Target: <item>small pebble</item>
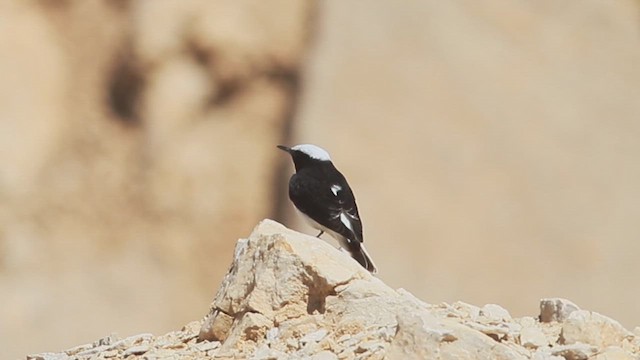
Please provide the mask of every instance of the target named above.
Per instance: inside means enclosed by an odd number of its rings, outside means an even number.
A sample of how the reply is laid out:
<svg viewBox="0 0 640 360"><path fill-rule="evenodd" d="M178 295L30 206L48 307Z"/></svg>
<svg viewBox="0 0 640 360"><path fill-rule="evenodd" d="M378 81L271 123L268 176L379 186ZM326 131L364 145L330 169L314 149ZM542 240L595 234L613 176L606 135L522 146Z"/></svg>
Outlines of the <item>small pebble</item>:
<svg viewBox="0 0 640 360"><path fill-rule="evenodd" d="M119 353L118 350L114 349L110 350L108 350L100 354L104 358L109 358L116 357L118 354Z"/></svg>
<svg viewBox="0 0 640 360"><path fill-rule="evenodd" d="M480 309L480 315L492 321L506 321L511 320L511 316L507 310L500 306L495 304L487 304Z"/></svg>
<svg viewBox="0 0 640 360"><path fill-rule="evenodd" d="M114 347L111 345L102 345L84 351L78 352L80 353L75 354L75 356L87 356L94 355L111 349Z"/></svg>
<svg viewBox="0 0 640 360"><path fill-rule="evenodd" d="M311 360L337 360L338 356L332 352L325 350L317 353L311 357Z"/></svg>
<svg viewBox="0 0 640 360"><path fill-rule="evenodd" d="M279 328L275 327L273 327L267 331L266 338L268 342L273 342L277 340L279 336Z"/></svg>
<svg viewBox="0 0 640 360"><path fill-rule="evenodd" d="M80 352L86 351L94 347L94 345L92 344L82 344L84 345L80 345L67 350L64 352L68 355L74 355Z"/></svg>
<svg viewBox="0 0 640 360"><path fill-rule="evenodd" d="M220 346L220 342L218 341L204 341L199 343L194 346L197 350L204 352L218 348Z"/></svg>
<svg viewBox="0 0 640 360"><path fill-rule="evenodd" d="M106 345L110 345L114 343L119 340L119 337L114 333L111 334L98 340L93 343L95 347L100 346Z"/></svg>
<svg viewBox="0 0 640 360"><path fill-rule="evenodd" d="M300 341L303 344L311 342L318 342L324 338L327 334L327 330L323 329L318 330L310 333L301 338Z"/></svg>
<svg viewBox="0 0 640 360"><path fill-rule="evenodd" d="M31 355L27 356L27 360L65 360L72 359L65 353L40 353L42 354Z"/></svg>
<svg viewBox="0 0 640 360"><path fill-rule="evenodd" d="M251 359L256 360L266 360L271 358L270 352L271 352L269 347L265 344L263 344L255 350L251 358Z"/></svg>
<svg viewBox="0 0 640 360"><path fill-rule="evenodd" d="M126 350L125 349L124 355L125 357L131 355L138 355L143 354L149 351L150 349L149 345L137 345L131 347Z"/></svg>
<svg viewBox="0 0 640 360"><path fill-rule="evenodd" d="M286 342L287 346L294 349L298 349L299 348L299 344L297 340L293 338L289 338L291 339L287 339Z"/></svg>
<svg viewBox="0 0 640 360"><path fill-rule="evenodd" d="M366 341L360 344L359 343L358 349L360 349L364 352L374 352L385 347L384 343L377 341L371 340L373 341Z"/></svg>

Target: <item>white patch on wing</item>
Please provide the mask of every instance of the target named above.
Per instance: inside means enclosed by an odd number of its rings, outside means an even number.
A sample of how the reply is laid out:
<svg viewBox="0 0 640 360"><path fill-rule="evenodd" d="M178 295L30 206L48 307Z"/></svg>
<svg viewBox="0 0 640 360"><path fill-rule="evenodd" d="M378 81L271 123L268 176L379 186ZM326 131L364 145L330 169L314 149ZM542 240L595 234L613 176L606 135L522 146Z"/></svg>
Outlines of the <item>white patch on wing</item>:
<svg viewBox="0 0 640 360"><path fill-rule="evenodd" d="M353 231L353 228L351 222L348 217L346 213L342 212L340 215L340 219L343 224L350 230Z"/></svg>
<svg viewBox="0 0 640 360"><path fill-rule="evenodd" d="M340 185L335 184L331 186L331 190L334 195L337 196L339 191L343 189L342 188Z"/></svg>

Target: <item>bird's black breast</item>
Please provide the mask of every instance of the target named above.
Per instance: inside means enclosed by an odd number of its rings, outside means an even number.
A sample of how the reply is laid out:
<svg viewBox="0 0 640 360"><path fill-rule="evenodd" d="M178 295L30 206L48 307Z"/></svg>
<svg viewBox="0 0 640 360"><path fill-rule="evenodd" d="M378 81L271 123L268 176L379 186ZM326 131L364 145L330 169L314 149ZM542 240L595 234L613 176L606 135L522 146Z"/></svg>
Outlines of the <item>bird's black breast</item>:
<svg viewBox="0 0 640 360"><path fill-rule="evenodd" d="M352 191L343 175L329 162L320 166L303 168L291 177L289 184L289 197L297 208L306 215L320 224L340 234L350 240L363 241L362 226L354 196ZM340 215L347 216L351 229L345 225ZM336 190L339 186L340 190Z"/></svg>

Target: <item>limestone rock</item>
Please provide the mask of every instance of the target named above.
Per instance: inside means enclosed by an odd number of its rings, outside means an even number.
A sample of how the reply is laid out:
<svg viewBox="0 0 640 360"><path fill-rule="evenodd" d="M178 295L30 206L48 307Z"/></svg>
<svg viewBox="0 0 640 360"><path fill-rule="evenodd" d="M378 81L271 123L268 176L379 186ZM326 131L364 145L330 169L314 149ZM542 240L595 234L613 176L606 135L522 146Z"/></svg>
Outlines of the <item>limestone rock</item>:
<svg viewBox="0 0 640 360"><path fill-rule="evenodd" d="M27 356L27 360L66 360L70 359L70 357L64 353L44 353L40 354Z"/></svg>
<svg viewBox="0 0 640 360"><path fill-rule="evenodd" d="M218 341L224 341L227 337L228 332L231 328L234 318L220 311L213 311L208 317L204 324L200 330L199 337L200 340Z"/></svg>
<svg viewBox="0 0 640 360"><path fill-rule="evenodd" d="M129 348L125 351L124 352L124 357L126 357L132 355L140 355L145 353L149 351L150 349L149 345L137 345Z"/></svg>
<svg viewBox="0 0 640 360"><path fill-rule="evenodd" d="M548 346L550 342L549 341L549 337L545 333L538 322L534 319L530 317L526 317L521 319L520 323L522 327L520 331L520 344L527 348L531 348L535 349L541 347ZM553 341L550 343L554 343L556 341Z"/></svg>
<svg viewBox="0 0 640 360"><path fill-rule="evenodd" d="M484 317L491 321L491 320L496 321L501 321L510 320L511 316L507 310L500 306L495 304L487 304L480 309L479 315Z"/></svg>
<svg viewBox="0 0 640 360"><path fill-rule="evenodd" d="M566 344L584 343L600 347L605 347L620 344L626 339L634 338L634 334L625 329L616 321L600 314L594 312L583 310L579 310L571 313L562 325L562 330L560 342Z"/></svg>
<svg viewBox="0 0 640 360"><path fill-rule="evenodd" d="M568 300L559 298L550 298L546 299L542 299L540 302L540 322L550 322L554 321L561 322L565 320L571 313L575 311L580 310L579 307L572 302Z"/></svg>
<svg viewBox="0 0 640 360"><path fill-rule="evenodd" d="M561 356L568 360L586 360L592 357L598 351L595 347L588 344L578 343L574 343L576 344L563 345L552 348L552 354L557 356Z"/></svg>
<svg viewBox="0 0 640 360"><path fill-rule="evenodd" d="M639 358L629 352L622 349L618 347L609 347L598 353L594 358L594 360L636 360Z"/></svg>
<svg viewBox="0 0 640 360"><path fill-rule="evenodd" d="M415 314L407 313L398 315L398 331L392 343L389 353L389 357L395 359L423 359L440 358L470 359L481 358L504 359L524 359L525 357L508 348L508 346L498 343L478 331L446 319L440 319L427 314Z"/></svg>
<svg viewBox="0 0 640 360"><path fill-rule="evenodd" d="M142 334L120 339L113 334L90 344L77 346L62 353L47 353L32 355L29 359L55 360L71 358L81 360L100 358L132 360L174 358L188 359L211 358L228 359L245 358L261 360L274 359L308 359L325 360L348 359L477 359L517 360L522 359L545 360L625 360L640 356L640 339L613 320L599 314L582 310L574 310L562 321L541 322L534 317L512 318L507 310L492 303L480 307L462 302L432 305L418 299L406 290L394 290L365 270L350 257L322 240L292 231L273 221L265 220L260 223L249 237L238 241L231 265L214 299L209 313L202 321L192 322L180 330L156 337L150 334ZM555 306L554 319L564 319L562 306Z"/></svg>
<svg viewBox="0 0 640 360"><path fill-rule="evenodd" d="M311 356L328 348L336 354L357 354L362 357L422 358L440 354L462 358L473 358L464 354L474 353L501 359L520 359L525 357L507 345L500 344L482 332L456 321L431 314L428 305L416 299L405 291L395 291L367 272L349 257L322 241L293 232L272 221L262 221L248 239L240 240L236 248L233 263L212 305L212 311L205 321L200 338L206 339L221 312L235 318L222 348L237 356L246 356L247 351L264 350L261 346L269 340L271 348L300 356ZM496 305L488 305L476 312L489 324L504 327L505 334L509 328L503 324L511 319L507 311ZM243 324L247 314L259 314L263 337L246 338L250 328ZM271 321L278 331L263 330Z"/></svg>

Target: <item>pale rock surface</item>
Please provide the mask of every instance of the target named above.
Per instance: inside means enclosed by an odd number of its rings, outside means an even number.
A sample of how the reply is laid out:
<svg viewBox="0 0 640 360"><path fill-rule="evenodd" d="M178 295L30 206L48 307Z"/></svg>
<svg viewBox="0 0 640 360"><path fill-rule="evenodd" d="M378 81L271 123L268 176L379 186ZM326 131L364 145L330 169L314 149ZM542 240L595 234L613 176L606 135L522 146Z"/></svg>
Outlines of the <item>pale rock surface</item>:
<svg viewBox="0 0 640 360"><path fill-rule="evenodd" d="M530 317L524 317L518 320L521 327L520 334L520 344L525 347L528 348L536 349L540 347L549 346L550 344L548 338L549 337L544 331L538 322L534 318Z"/></svg>
<svg viewBox="0 0 640 360"><path fill-rule="evenodd" d="M561 335L561 341L566 344L585 343L596 345L599 347L603 347L615 345L633 339L634 335L623 327L619 322L597 313L584 310L579 310L571 313L563 323Z"/></svg>
<svg viewBox="0 0 640 360"><path fill-rule="evenodd" d="M561 322L565 320L571 313L575 311L580 310L579 307L572 302L568 300L559 298L550 298L548 299L542 299L540 302L540 321L543 322L559 321Z"/></svg>
<svg viewBox="0 0 640 360"><path fill-rule="evenodd" d="M86 359L100 358L121 359L195 359L215 357L221 359L307 359L324 360L347 359L453 359L618 360L637 359L640 354L640 339L613 320L593 312L577 309L567 316L554 315L552 320L541 322L534 317L512 318L507 310L498 305L488 304L480 307L462 302L432 305L418 299L403 289L394 290L366 271L351 258L325 242L290 230L272 220L263 220L249 237L238 241L231 265L213 301L210 312L203 320L192 322L180 330L156 337L149 334L143 334L120 340L115 336L110 336L90 344L78 346L62 353L46 353L29 356L31 360ZM551 300L542 299L540 309L546 309ZM553 299L555 304L570 304L566 299Z"/></svg>

